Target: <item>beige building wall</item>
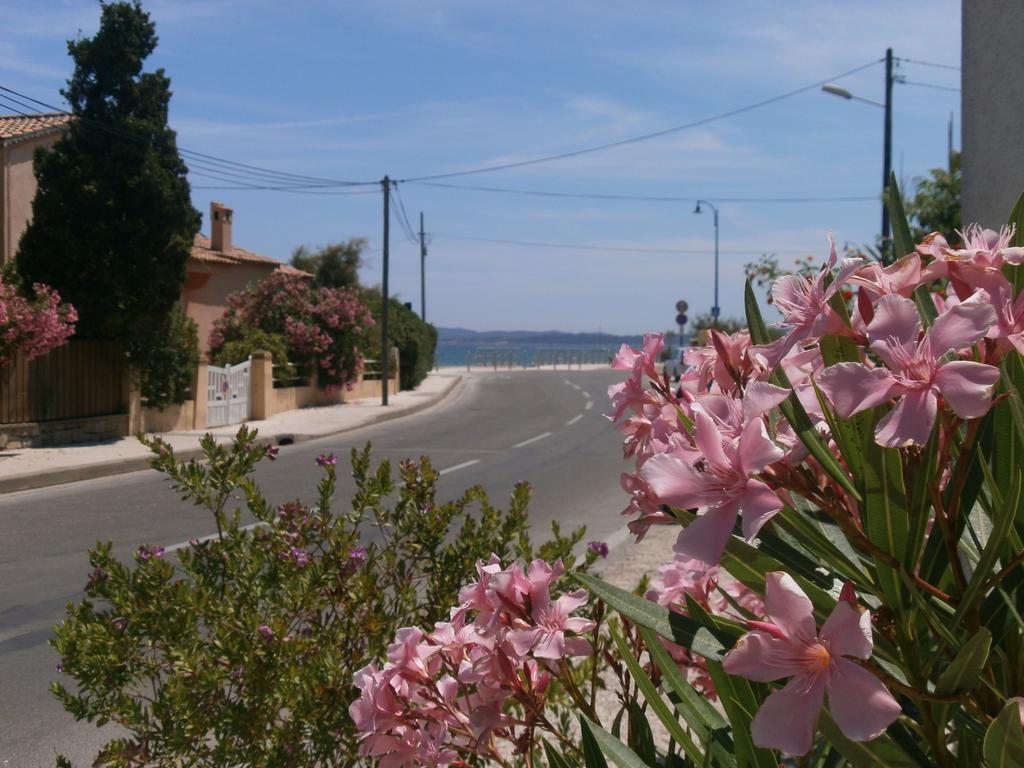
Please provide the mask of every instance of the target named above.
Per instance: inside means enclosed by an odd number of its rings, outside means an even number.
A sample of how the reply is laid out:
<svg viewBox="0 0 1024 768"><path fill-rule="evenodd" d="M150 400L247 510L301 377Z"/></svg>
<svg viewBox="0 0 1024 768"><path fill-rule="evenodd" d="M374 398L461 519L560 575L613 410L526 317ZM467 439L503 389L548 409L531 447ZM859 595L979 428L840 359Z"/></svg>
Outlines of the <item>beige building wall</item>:
<svg viewBox="0 0 1024 768"><path fill-rule="evenodd" d="M33 169L33 157L35 149L41 146L50 146L58 140L59 134L53 134L21 140L9 140L0 147L0 198L3 215L0 219L0 263L5 263L15 255L20 239L32 216L32 205L37 187Z"/></svg>
<svg viewBox="0 0 1024 768"><path fill-rule="evenodd" d="M964 224L976 222L992 229L1004 224L1019 195L1024 191L1024 45L1024 2L1020 0L962 0L962 200Z"/></svg>
<svg viewBox="0 0 1024 768"><path fill-rule="evenodd" d="M199 350L203 355L209 350L209 337L214 323L226 310L225 300L228 295L244 289L251 283L267 279L276 268L275 264L262 265L242 263L238 264L198 263L189 261L186 281L182 292L181 305L188 316L195 321L198 327Z"/></svg>

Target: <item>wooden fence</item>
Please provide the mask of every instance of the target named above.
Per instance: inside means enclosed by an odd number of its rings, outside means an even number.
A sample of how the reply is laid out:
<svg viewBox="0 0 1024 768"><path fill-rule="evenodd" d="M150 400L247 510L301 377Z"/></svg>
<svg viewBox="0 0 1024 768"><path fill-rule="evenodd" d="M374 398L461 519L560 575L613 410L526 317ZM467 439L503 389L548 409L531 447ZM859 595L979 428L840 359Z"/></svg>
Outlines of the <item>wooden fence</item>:
<svg viewBox="0 0 1024 768"><path fill-rule="evenodd" d="M27 363L19 356L13 364L0 368L0 424L45 421L117 414L127 412L123 389L125 362L118 343L106 341L71 341L46 355Z"/></svg>

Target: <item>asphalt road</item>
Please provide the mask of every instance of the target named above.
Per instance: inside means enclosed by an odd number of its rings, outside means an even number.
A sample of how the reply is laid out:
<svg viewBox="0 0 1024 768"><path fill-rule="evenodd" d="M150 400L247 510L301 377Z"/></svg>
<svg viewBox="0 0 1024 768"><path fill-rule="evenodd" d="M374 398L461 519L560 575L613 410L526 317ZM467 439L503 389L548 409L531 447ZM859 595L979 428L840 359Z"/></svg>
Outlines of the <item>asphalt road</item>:
<svg viewBox="0 0 1024 768"><path fill-rule="evenodd" d="M323 451L339 454L339 499L344 499L353 486L342 465L351 449L372 441L375 456L395 460L427 455L441 472L438 499L453 498L469 485L482 484L498 506L502 506L516 481L527 480L532 484L531 523L538 541L555 518L566 528L586 524L589 538L621 543L625 527L618 513L627 502L617 480L623 468L619 436L604 417L607 385L621 379L621 373L601 371L491 373L471 376L444 403L418 414L307 443L283 447L276 463L264 462L255 475L269 500L282 501L299 497L312 500L319 471L313 459ZM80 598L87 573L87 549L97 541L112 541L117 555L126 560L141 543L172 545L216 530L206 513L180 501L157 472L147 471L0 496L0 768L52 768L57 753L63 753L79 766L88 766L111 730L100 733L90 724L73 722L47 690L59 658L47 643L53 625L62 618L65 604Z"/></svg>

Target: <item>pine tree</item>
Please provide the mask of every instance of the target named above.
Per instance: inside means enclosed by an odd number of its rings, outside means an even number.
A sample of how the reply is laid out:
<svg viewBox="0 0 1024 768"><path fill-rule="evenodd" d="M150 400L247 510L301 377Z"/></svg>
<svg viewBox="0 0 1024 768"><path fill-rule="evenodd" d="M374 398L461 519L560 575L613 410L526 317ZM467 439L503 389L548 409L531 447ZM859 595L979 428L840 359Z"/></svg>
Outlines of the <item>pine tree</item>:
<svg viewBox="0 0 1024 768"><path fill-rule="evenodd" d="M20 242L16 266L26 286L38 281L52 285L79 311L78 337L120 340L132 361L146 368L148 350L159 347L172 310L180 295L192 242L201 217L191 204L186 167L177 150L175 133L167 124L171 82L162 69L143 73L143 63L157 45L156 27L137 1L102 4L101 26L95 36L67 43L75 68L63 92L74 116L65 134L50 148L38 149L34 161L38 189L33 205L33 218Z"/></svg>

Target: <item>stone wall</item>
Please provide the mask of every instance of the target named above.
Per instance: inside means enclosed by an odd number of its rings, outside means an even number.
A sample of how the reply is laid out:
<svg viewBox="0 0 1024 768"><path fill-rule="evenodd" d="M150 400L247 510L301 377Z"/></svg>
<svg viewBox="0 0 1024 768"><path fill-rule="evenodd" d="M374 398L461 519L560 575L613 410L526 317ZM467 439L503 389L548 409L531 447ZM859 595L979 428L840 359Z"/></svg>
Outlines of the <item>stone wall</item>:
<svg viewBox="0 0 1024 768"><path fill-rule="evenodd" d="M5 424L0 431L0 449L16 449L32 447L49 447L116 439L127 435L129 418L127 414L92 417L44 422L33 422L17 424Z"/></svg>

